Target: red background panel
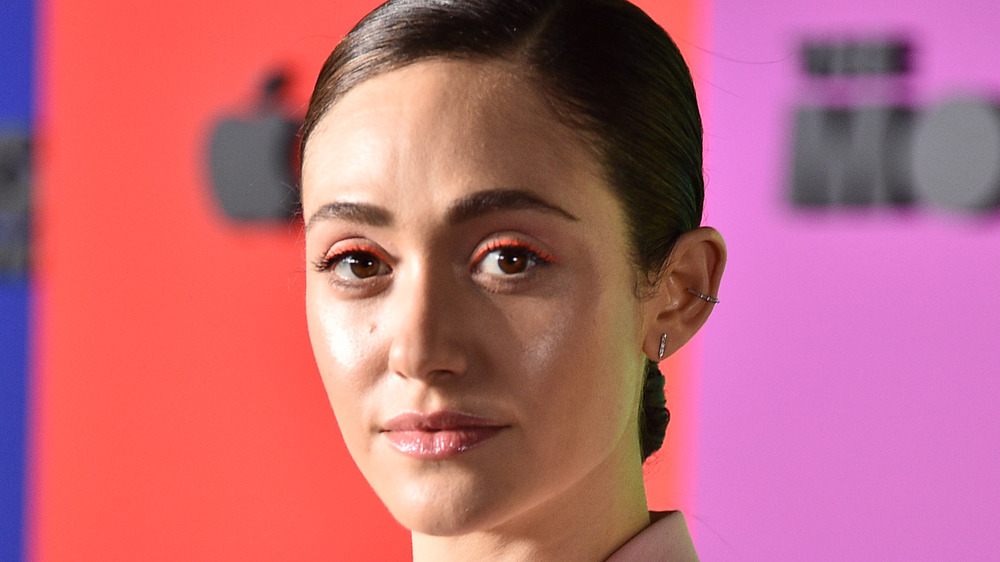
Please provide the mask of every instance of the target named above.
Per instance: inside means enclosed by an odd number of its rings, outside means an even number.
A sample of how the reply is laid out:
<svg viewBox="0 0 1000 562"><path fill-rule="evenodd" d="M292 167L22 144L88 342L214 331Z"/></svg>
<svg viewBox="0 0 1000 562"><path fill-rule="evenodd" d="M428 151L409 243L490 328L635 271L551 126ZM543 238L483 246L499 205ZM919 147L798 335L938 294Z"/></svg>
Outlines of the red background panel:
<svg viewBox="0 0 1000 562"><path fill-rule="evenodd" d="M671 417L663 447L647 461L644 467L647 496L650 510L682 509L690 520L695 513L697 497L697 456L700 376L699 351L700 337L694 339L677 353L659 365L666 378L667 404ZM702 117L707 128L711 117L707 113L711 84L707 78L709 74L709 27L711 15L711 2L707 0L632 0L666 29L680 49L689 65L698 95ZM709 157L711 137L705 134L706 161ZM710 190L710 172L706 177L706 190ZM711 225L710 206L706 214L707 224ZM691 527L692 534L697 534L697 527Z"/></svg>
<svg viewBox="0 0 1000 562"><path fill-rule="evenodd" d="M377 2L303 0L292 9L276 3L182 1L162 2L52 0L42 7L39 176L37 200L37 277L39 286L33 414L29 557L36 560L321 559L407 559L409 535L393 521L356 470L343 445L311 355L304 322L302 243L298 225L247 226L227 222L215 204L207 180L207 141L214 117L251 108L263 72L280 63L294 71L292 110L302 111L317 70L339 37ZM695 380L675 366L668 373L675 419L666 450L649 470L652 506L685 505L690 501ZM686 47L695 31L691 2L644 3Z"/></svg>

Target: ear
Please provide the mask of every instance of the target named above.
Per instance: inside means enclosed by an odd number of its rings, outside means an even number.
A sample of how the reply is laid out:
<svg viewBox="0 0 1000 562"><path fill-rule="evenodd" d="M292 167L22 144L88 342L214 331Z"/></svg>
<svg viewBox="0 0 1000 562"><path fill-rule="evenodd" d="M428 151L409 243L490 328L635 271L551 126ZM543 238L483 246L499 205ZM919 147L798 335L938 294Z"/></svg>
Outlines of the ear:
<svg viewBox="0 0 1000 562"><path fill-rule="evenodd" d="M689 341L705 322L716 305L688 291L690 290L712 297L717 297L727 257L726 246L720 234L714 228L702 227L683 234L677 240L667 261L664 265L658 283L644 304L644 329L643 350L647 356L656 363L661 359L659 351L662 335L667 334L663 358L672 354Z"/></svg>

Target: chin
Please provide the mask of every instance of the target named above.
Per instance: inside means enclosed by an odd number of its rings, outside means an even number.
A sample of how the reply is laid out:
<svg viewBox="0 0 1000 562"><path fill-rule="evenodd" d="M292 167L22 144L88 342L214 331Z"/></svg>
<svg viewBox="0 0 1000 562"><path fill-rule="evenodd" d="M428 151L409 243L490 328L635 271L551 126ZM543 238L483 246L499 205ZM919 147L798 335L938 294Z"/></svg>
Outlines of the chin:
<svg viewBox="0 0 1000 562"><path fill-rule="evenodd" d="M465 535L488 528L490 527L479 518L469 516L468 512L463 512L459 508L444 513L437 511L433 512L394 514L398 522L413 533L436 537L451 537Z"/></svg>
<svg viewBox="0 0 1000 562"><path fill-rule="evenodd" d="M411 483L403 489L391 494L379 494L382 500L397 521L412 532L430 536L457 536L485 530L494 527L503 521L509 499L497 494L498 487L485 485L476 486L469 482L464 485L450 478L443 486L435 486L424 483Z"/></svg>

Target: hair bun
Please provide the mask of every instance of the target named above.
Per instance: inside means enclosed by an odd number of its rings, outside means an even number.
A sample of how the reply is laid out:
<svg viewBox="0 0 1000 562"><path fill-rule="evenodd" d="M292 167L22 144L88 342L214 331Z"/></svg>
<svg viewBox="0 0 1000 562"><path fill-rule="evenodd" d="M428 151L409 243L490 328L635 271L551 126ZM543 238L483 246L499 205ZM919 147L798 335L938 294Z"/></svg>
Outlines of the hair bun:
<svg viewBox="0 0 1000 562"><path fill-rule="evenodd" d="M666 429L670 419L670 414L666 407L665 386L665 378L656 363L647 359L643 388L642 405L640 412L639 429L640 444L643 462L653 453L660 449L664 441Z"/></svg>

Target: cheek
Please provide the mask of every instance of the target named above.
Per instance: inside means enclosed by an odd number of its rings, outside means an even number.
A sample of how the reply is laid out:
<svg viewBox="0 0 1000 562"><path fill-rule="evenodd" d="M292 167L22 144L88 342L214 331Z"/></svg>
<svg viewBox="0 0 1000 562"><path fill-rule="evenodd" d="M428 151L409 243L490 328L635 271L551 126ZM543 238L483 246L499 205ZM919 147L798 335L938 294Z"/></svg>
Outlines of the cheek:
<svg viewBox="0 0 1000 562"><path fill-rule="evenodd" d="M574 342L568 329L571 324L573 315L569 313L562 307L555 307L550 311L546 311L543 306L530 311L535 320L535 326L529 326L520 334L522 341L523 356L526 364L535 366L544 371L551 371L565 361L567 356L571 353Z"/></svg>
<svg viewBox="0 0 1000 562"><path fill-rule="evenodd" d="M604 448L609 441L626 430L636 414L640 382L634 373L641 370L641 351L638 347L636 302L629 296L611 297L619 292L597 284L593 286L567 287L559 299L521 311L519 329L516 333L521 358L519 382L519 392L531 411L530 416L538 431L546 428L551 440L560 441L558 449L591 447Z"/></svg>
<svg viewBox="0 0 1000 562"><path fill-rule="evenodd" d="M623 290L616 284L609 288L605 286L590 298L586 304L580 303L576 309L581 314L567 326L568 349L572 350L564 365L570 371L563 386L565 414L577 421L570 430L581 451L589 449L598 458L618 447L621 441L635 434L641 390L642 353L639 344L638 304L628 290Z"/></svg>
<svg viewBox="0 0 1000 562"><path fill-rule="evenodd" d="M316 361L331 404L346 437L351 430L341 422L357 425L362 418L362 397L368 394L376 379L377 368L372 362L377 355L377 344L372 336L375 325L368 315L361 314L335 301L325 300L311 288L307 288L307 320L310 339Z"/></svg>
<svg viewBox="0 0 1000 562"><path fill-rule="evenodd" d="M357 370L361 365L363 354L360 348L367 343L361 336L363 330L358 326L349 324L348 320L336 306L319 304L314 307L310 321L310 330L313 348L317 358L323 357L325 365L319 365L325 379L335 373L347 373Z"/></svg>
<svg viewBox="0 0 1000 562"><path fill-rule="evenodd" d="M331 298L326 294L329 288L325 280L307 279L306 300L307 322L311 344L321 373L325 378L338 373L351 373L363 368L365 357L370 357L375 346L371 336L375 329L374 316L367 311L357 306L351 306Z"/></svg>

